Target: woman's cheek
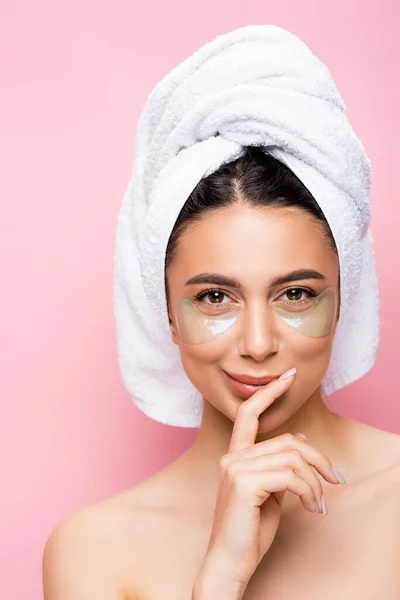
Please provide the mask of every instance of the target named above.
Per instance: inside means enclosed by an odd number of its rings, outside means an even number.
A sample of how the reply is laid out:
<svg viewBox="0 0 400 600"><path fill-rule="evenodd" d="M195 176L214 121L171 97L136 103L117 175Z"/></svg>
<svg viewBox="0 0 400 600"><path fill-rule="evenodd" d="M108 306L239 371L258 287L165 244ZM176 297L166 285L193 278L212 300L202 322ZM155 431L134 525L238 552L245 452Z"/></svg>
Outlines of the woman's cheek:
<svg viewBox="0 0 400 600"><path fill-rule="evenodd" d="M185 343L180 337L179 342L179 348L182 360L186 358L201 365L218 361L223 360L232 349L236 342L234 336L230 335L229 331L209 341L195 344Z"/></svg>
<svg viewBox="0 0 400 600"><path fill-rule="evenodd" d="M210 382L210 378L207 372L207 362L200 360L196 353L191 352L184 350L186 351L181 351L181 361L185 372L189 379L199 392L205 395L206 391L205 388L206 384Z"/></svg>
<svg viewBox="0 0 400 600"><path fill-rule="evenodd" d="M299 337L302 334L296 333L295 336L291 336L290 350L288 346L285 351L282 347L282 354L289 356L291 361L301 375L301 379L306 387L312 386L311 394L316 389L322 380L328 368L330 361L334 336L330 334L326 336L318 338L312 338L304 336ZM289 364L286 368L290 368Z"/></svg>
<svg viewBox="0 0 400 600"><path fill-rule="evenodd" d="M196 388L203 394L210 393L215 387L216 382L215 379L218 375L217 371L221 366L227 362L226 357L229 352L230 348L228 340L216 339L211 342L200 344L191 344L179 343L179 348L182 365L186 374Z"/></svg>

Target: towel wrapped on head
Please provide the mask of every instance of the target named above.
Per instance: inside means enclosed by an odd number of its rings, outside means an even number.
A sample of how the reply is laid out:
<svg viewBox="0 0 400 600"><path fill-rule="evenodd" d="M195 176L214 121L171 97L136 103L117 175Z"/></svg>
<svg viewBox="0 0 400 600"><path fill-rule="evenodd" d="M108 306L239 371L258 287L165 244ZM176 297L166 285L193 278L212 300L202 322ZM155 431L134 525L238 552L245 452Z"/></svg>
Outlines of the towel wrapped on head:
<svg viewBox="0 0 400 600"><path fill-rule="evenodd" d="M343 101L327 68L297 36L275 25L250 25L219 36L205 45L167 74L151 91L139 121L136 140L133 173L124 196L118 219L114 260L114 298L119 364L125 386L137 406L151 419L174 426L198 427L201 421L202 397L184 372L178 348L171 340L164 284L164 265L167 243L177 217L186 200L201 179L242 155L246 146L258 146L287 165L314 196L330 226L338 251L340 274L340 311L329 366L321 385L322 395L328 395L362 377L374 365L379 336L378 293L370 218L371 165L362 144L349 123Z"/></svg>

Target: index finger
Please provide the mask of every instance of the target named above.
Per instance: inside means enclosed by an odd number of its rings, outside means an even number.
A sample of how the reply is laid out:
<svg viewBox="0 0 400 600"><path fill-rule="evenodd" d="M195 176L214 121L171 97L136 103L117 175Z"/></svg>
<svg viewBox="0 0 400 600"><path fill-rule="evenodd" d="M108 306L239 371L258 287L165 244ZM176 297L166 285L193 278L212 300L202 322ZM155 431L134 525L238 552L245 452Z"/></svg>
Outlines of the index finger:
<svg viewBox="0 0 400 600"><path fill-rule="evenodd" d="M234 424L228 452L238 451L248 447L254 445L258 431L259 423L259 415L275 401L292 383L293 378L292 376L287 379L281 380L274 380L256 392L238 408Z"/></svg>

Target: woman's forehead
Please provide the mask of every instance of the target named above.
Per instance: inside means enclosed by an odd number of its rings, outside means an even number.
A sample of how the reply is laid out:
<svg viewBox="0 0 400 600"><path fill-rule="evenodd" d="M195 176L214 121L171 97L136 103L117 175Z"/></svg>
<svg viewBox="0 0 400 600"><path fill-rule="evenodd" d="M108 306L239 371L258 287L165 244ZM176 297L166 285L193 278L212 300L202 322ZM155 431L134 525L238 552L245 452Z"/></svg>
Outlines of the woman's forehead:
<svg viewBox="0 0 400 600"><path fill-rule="evenodd" d="M322 225L303 211L286 209L262 210L233 206L222 210L214 211L190 226L179 241L176 262L187 270L235 272L259 275L263 273L264 277L273 277L280 272L305 268L311 268L328 274L337 267L337 256L332 250L324 232Z"/></svg>

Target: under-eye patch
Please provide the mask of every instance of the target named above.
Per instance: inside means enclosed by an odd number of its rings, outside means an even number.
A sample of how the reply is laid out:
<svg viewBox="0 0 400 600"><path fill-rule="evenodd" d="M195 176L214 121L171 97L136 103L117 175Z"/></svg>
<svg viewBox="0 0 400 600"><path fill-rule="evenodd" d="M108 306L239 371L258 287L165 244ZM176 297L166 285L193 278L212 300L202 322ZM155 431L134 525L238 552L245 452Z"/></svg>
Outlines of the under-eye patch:
<svg viewBox="0 0 400 600"><path fill-rule="evenodd" d="M287 310L277 306L272 308L285 323L300 333L309 337L322 337L330 333L334 325L336 317L336 296L333 288L328 287L319 294L315 299L312 305L300 311Z"/></svg>
<svg viewBox="0 0 400 600"><path fill-rule="evenodd" d="M191 344L198 344L208 342L224 334L230 330L242 314L242 307L224 312L220 309L221 314L209 314L201 310L190 300L182 297L177 303L176 318L178 331L184 342ZM316 296L311 306L300 310L293 302L293 308L287 309L274 305L270 306L282 321L299 333L309 337L322 337L328 334L333 328L336 317L336 297L333 288L329 287ZM208 304L206 310L214 310Z"/></svg>
<svg viewBox="0 0 400 600"><path fill-rule="evenodd" d="M186 298L181 298L178 303L176 314L177 326L180 335L185 342L189 344L197 344L210 341L223 334L232 327L241 313L241 309L235 309L225 313L216 315L206 314L199 310L193 302Z"/></svg>

